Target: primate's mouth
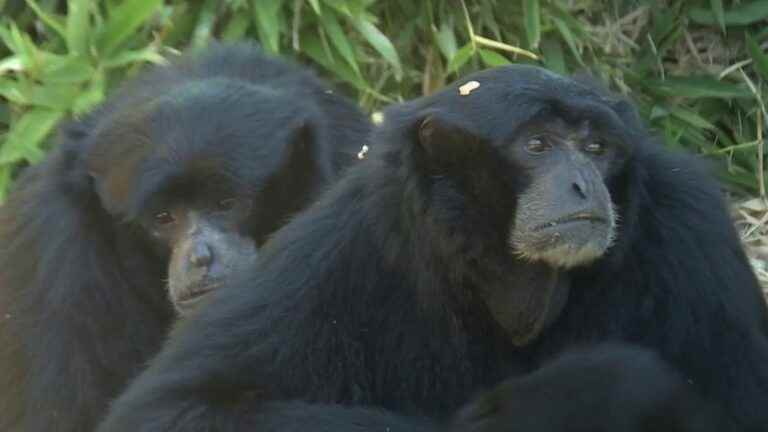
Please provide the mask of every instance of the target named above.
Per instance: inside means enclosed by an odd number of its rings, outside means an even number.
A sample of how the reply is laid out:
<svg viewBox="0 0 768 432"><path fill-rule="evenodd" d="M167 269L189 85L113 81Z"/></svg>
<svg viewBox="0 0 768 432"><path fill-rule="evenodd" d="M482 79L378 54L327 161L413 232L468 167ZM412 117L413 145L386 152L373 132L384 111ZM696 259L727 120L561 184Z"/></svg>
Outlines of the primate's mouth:
<svg viewBox="0 0 768 432"><path fill-rule="evenodd" d="M218 287L218 284L207 284L203 285L197 285L185 291L179 295L178 302L185 305L195 303L204 297Z"/></svg>
<svg viewBox="0 0 768 432"><path fill-rule="evenodd" d="M607 220L605 218L590 212L576 212L578 213L573 213L534 227L532 231L540 231L572 223L581 222L587 222L607 224Z"/></svg>

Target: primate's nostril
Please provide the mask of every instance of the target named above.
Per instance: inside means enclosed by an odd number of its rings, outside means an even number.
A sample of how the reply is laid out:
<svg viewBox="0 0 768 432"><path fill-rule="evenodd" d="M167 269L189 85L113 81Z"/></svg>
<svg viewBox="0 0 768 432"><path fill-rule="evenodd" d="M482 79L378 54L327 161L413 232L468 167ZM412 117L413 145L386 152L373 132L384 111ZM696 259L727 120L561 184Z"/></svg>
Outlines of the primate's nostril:
<svg viewBox="0 0 768 432"><path fill-rule="evenodd" d="M586 189L583 185L578 182L574 182L572 185L573 189L581 198L585 199L587 198Z"/></svg>
<svg viewBox="0 0 768 432"><path fill-rule="evenodd" d="M204 242L200 242L195 244L194 248L191 252L190 258L190 262L193 266L198 267L206 267L211 263L212 259L212 253L210 247Z"/></svg>

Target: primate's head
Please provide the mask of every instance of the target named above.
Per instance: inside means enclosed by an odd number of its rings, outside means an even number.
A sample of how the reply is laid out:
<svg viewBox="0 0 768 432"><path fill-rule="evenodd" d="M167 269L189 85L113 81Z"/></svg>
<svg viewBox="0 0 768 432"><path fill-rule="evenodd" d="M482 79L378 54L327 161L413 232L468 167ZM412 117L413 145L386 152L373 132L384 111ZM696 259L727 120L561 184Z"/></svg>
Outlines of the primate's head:
<svg viewBox="0 0 768 432"><path fill-rule="evenodd" d="M608 100L576 82L531 66L512 66L474 74L441 92L421 106L414 132L419 145L414 150L416 161L429 176L433 191L451 190L456 193L442 195L460 197L478 223L496 228L509 252L522 259L564 269L585 265L603 256L617 236L618 213L611 191L632 151L632 133L614 106L621 102ZM479 85L465 95L460 91L461 84L474 81ZM502 105L504 109L491 108Z"/></svg>
<svg viewBox="0 0 768 432"><path fill-rule="evenodd" d="M587 267L606 257L613 243L622 241L618 223L621 216L625 174L641 133L634 110L627 102L605 96L590 87L535 67L518 65L498 68L470 75L432 96L391 109L387 114L389 142L410 141L398 163L412 164L422 199L413 220L425 212L429 214L427 230L434 230L431 247L443 256L441 261L459 263L445 272L479 280L491 311L519 344L526 344L558 316L567 298L571 270Z"/></svg>
<svg viewBox="0 0 768 432"><path fill-rule="evenodd" d="M191 312L205 295L219 286L231 274L253 263L261 244L293 213L302 207L322 180L314 163L314 111L269 88L230 78L207 78L157 90L157 94L141 105L115 109L97 126L92 138L87 162L103 208L117 219L140 228L166 261L170 299L181 314Z"/></svg>

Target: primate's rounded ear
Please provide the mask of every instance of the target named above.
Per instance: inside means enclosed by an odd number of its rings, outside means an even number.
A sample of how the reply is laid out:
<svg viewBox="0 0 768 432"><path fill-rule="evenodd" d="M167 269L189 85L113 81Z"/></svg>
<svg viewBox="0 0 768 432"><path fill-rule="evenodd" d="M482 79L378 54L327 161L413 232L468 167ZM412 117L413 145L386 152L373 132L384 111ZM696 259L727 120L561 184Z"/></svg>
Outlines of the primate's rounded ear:
<svg viewBox="0 0 768 432"><path fill-rule="evenodd" d="M290 128L287 151L295 152L312 152L315 144L316 136L316 129L311 119L305 119L296 120L287 126Z"/></svg>
<svg viewBox="0 0 768 432"><path fill-rule="evenodd" d="M310 199L306 194L314 189L319 176L323 176L331 168L323 168L322 163L316 156L318 144L317 127L312 119L298 119L285 126L289 129L287 138L282 150L282 154L278 171L269 178L262 191L263 196L273 196L286 206L289 200ZM301 204L296 202L297 207Z"/></svg>
<svg viewBox="0 0 768 432"><path fill-rule="evenodd" d="M425 153L429 161L436 167L448 167L460 164L476 153L480 148L481 140L477 133L470 130L468 126L448 114L441 112L430 112L422 116L418 128L418 143Z"/></svg>

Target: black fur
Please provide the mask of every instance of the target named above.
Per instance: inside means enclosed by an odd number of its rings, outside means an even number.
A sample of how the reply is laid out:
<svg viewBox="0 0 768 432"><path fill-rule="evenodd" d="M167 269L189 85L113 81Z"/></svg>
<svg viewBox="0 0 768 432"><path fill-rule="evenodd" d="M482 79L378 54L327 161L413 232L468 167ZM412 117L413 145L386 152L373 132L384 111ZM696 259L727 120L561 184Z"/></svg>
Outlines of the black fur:
<svg viewBox="0 0 768 432"><path fill-rule="evenodd" d="M157 249L139 222L157 191L171 180L185 179L190 193L224 183L252 197L255 208L248 221L247 234L261 243L294 212L305 205L353 161L369 128L368 120L352 103L339 96L311 73L297 66L266 55L250 45L215 45L202 55L187 56L170 66L152 69L133 80L93 114L64 128L58 145L46 161L23 174L0 215L0 431L82 432L92 430L105 413L107 405L160 347L174 315L165 290L168 252ZM93 169L117 180L96 191ZM289 126L297 127L309 137L286 137Z"/></svg>
<svg viewBox="0 0 768 432"><path fill-rule="evenodd" d="M630 104L534 67L510 66L477 73L432 96L391 108L371 140L370 160L353 170L320 200L279 231L262 256L258 268L221 292L196 319L184 323L153 363L118 400L99 430L106 432L193 430L248 431L513 431L768 430L768 312L716 184L694 158L668 152L647 136ZM595 120L631 149L625 161L616 165L606 181L620 216L618 239L606 255L589 266L570 271L571 295L561 315L531 345L515 348L477 294L485 285L515 278L505 272L510 259L507 234L515 209L515 197L527 184L526 171L510 163L506 152L518 125L545 109ZM435 154L463 151L456 141L424 151L417 140L419 124L432 115L479 142L467 142L466 153L438 158L452 163L450 170L434 171ZM457 87L472 79L481 83L469 96L459 96ZM513 413L547 418L517 420Z"/></svg>

